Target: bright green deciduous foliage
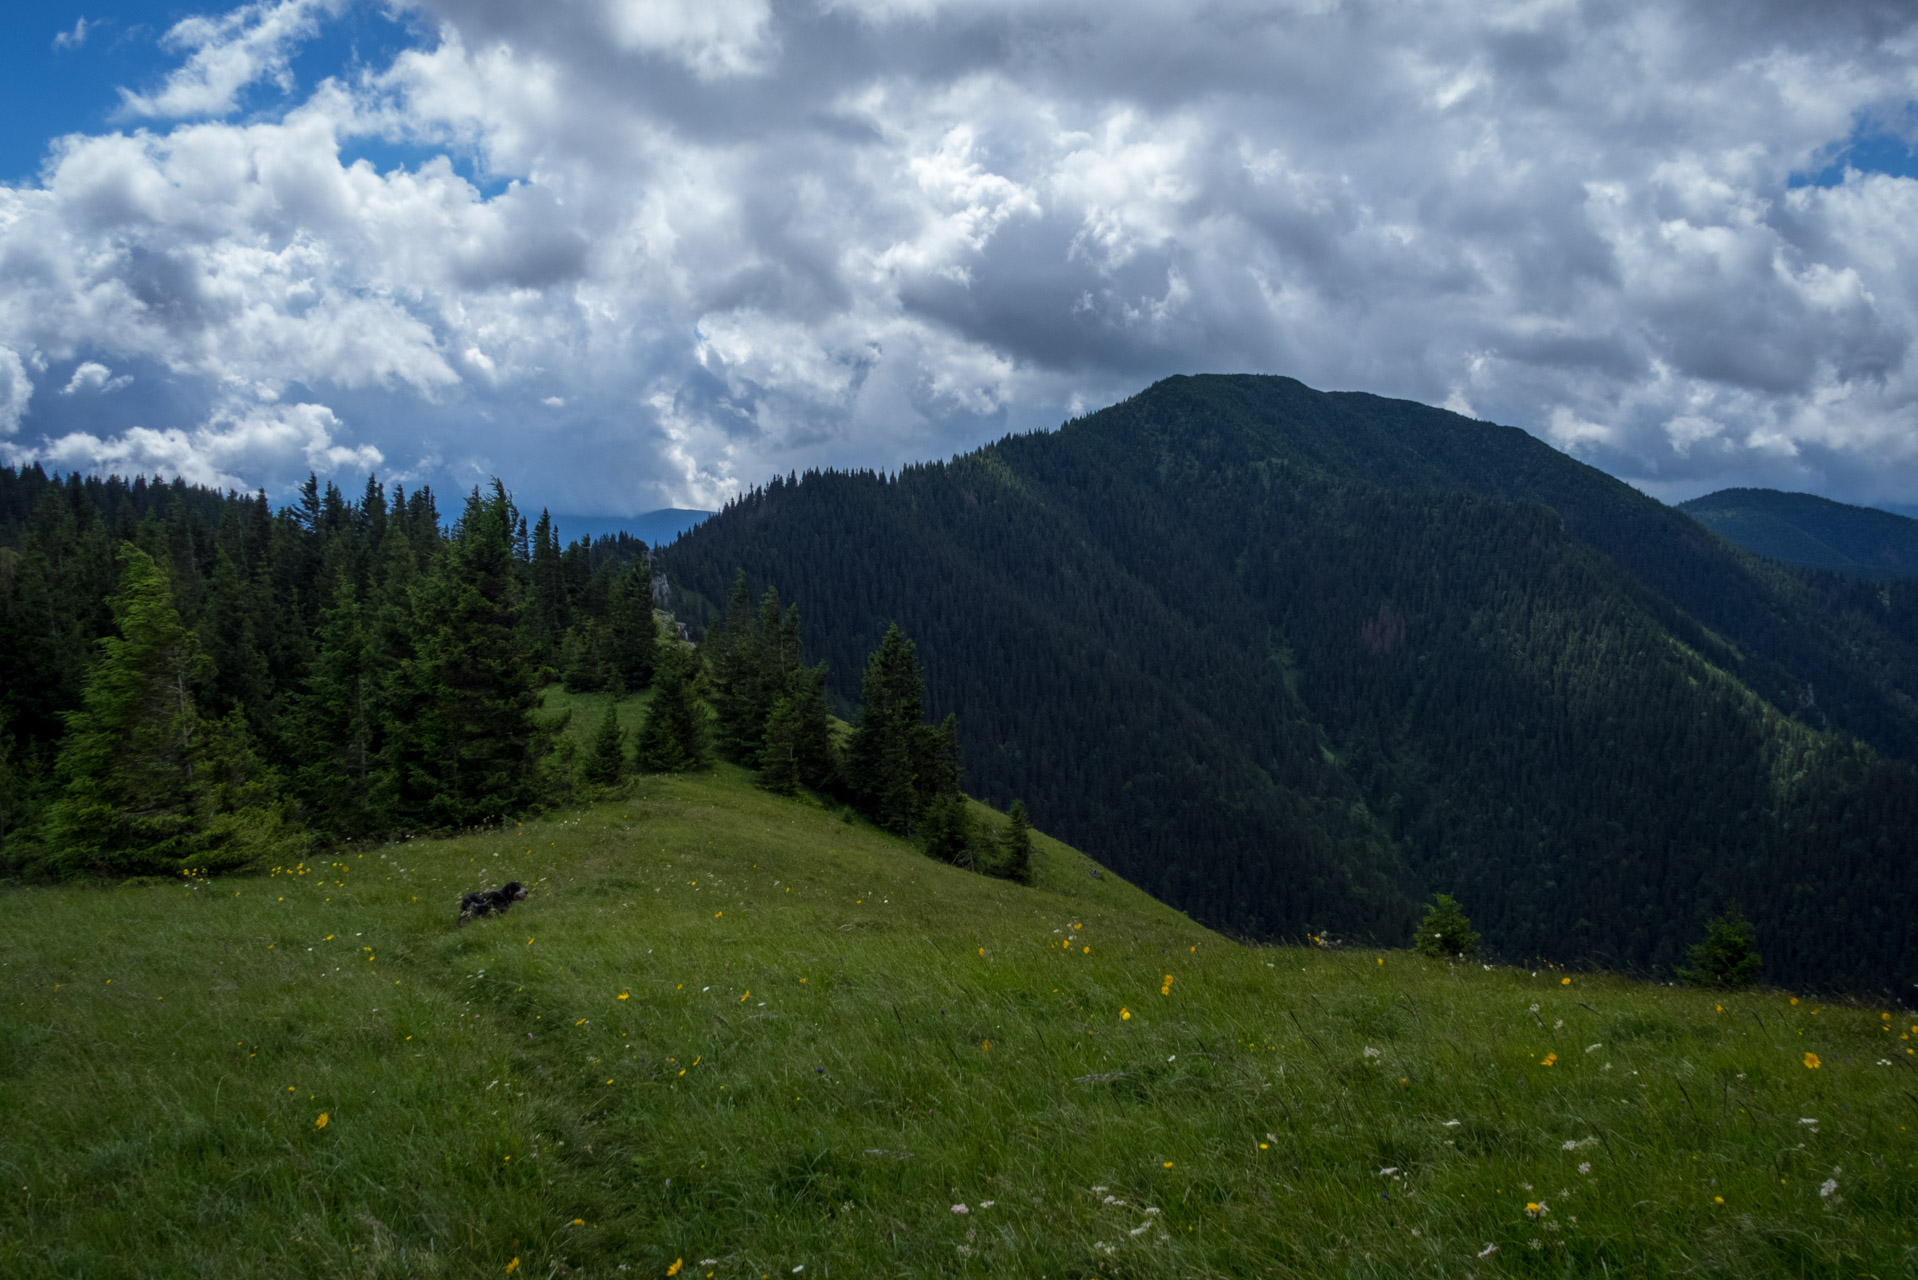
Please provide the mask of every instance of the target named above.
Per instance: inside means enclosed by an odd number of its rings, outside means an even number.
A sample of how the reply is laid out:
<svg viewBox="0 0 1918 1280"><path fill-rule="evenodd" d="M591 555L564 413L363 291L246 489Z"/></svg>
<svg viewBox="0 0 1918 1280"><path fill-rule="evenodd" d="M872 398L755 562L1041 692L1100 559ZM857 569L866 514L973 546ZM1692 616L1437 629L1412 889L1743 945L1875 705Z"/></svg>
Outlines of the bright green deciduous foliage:
<svg viewBox="0 0 1918 1280"><path fill-rule="evenodd" d="M129 544L122 547L123 578L110 602L119 635L103 638L84 688L82 708L71 714L57 769L63 790L50 809L44 861L50 869L119 874L166 874L190 866L237 867L293 838L274 807L239 711L210 725L201 719L195 693L211 673L195 635L181 622L165 572L144 552Z"/></svg>
<svg viewBox="0 0 1918 1280"><path fill-rule="evenodd" d="M1447 958L1469 958L1477 955L1480 948L1480 936L1473 928L1457 901L1449 894L1438 894L1419 927L1415 939L1416 949L1423 955Z"/></svg>
<svg viewBox="0 0 1918 1280"><path fill-rule="evenodd" d="M607 709L582 768L587 782L597 786L614 786L621 780L626 771L625 736L619 725L617 701L609 699Z"/></svg>
<svg viewBox="0 0 1918 1280"><path fill-rule="evenodd" d="M1676 970L1679 977L1691 985L1724 988L1744 987L1754 981L1762 965L1762 960L1756 949L1756 930L1735 902L1707 922L1707 937L1687 950L1688 964Z"/></svg>
<svg viewBox="0 0 1918 1280"><path fill-rule="evenodd" d="M635 758L638 769L645 772L678 772L702 768L707 762L707 740L705 714L694 689L696 657L677 642L663 643L654 679L654 693L636 743Z"/></svg>
<svg viewBox="0 0 1918 1280"><path fill-rule="evenodd" d="M1003 858L999 873L1005 878L1023 884L1032 884L1033 872L1031 863L1032 851L1030 818L1022 801L1014 800L1008 812L1008 823L1000 839Z"/></svg>

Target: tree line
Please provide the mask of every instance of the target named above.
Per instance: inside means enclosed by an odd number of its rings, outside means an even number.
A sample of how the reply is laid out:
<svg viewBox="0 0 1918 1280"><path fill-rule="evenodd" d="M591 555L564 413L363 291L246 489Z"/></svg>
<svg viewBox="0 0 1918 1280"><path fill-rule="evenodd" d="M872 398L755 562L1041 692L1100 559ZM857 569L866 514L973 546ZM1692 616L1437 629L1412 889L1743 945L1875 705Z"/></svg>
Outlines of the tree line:
<svg viewBox="0 0 1918 1280"><path fill-rule="evenodd" d="M848 805L948 861L1025 879L1030 862L1022 815L1002 833L971 819L961 793L956 724L924 725L917 649L895 630L871 657L871 695L850 730L829 713L825 667L801 662L797 610L771 594L753 611L742 573L733 610L695 649L657 608L650 549L625 535L561 543L548 512L529 525L500 481L472 491L449 526L429 488L388 490L372 477L357 501L311 476L294 503L275 512L264 497L137 480L50 476L32 466L0 469L0 869L39 874L131 875L263 865L324 843L488 824L618 787L632 774L706 768L714 754L749 767L770 791L809 790ZM606 695L606 712L588 750L576 750L562 718L541 714L542 690L556 683L573 693ZM651 689L642 723L631 737L619 725L620 698Z"/></svg>

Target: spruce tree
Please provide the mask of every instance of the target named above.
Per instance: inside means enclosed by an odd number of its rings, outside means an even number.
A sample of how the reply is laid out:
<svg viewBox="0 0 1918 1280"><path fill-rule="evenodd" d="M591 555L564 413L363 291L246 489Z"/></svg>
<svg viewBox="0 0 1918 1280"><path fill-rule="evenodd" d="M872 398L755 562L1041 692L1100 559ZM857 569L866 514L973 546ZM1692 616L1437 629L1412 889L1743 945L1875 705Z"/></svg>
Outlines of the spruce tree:
<svg viewBox="0 0 1918 1280"><path fill-rule="evenodd" d="M547 510L543 509L532 533L530 574L532 595L530 621L538 645L540 662L548 667L561 662L561 647L568 623L566 595L560 560L561 554L552 520Z"/></svg>
<svg viewBox="0 0 1918 1280"><path fill-rule="evenodd" d="M777 699L766 721L759 758L758 784L776 794L792 794L800 785L799 744L801 717L799 704L790 695Z"/></svg>
<svg viewBox="0 0 1918 1280"><path fill-rule="evenodd" d="M675 641L662 646L654 681L654 692L636 743L635 758L637 767L644 772L676 772L702 768L707 762L705 715L694 689L694 665L697 658Z"/></svg>
<svg viewBox="0 0 1918 1280"><path fill-rule="evenodd" d="M57 767L63 790L51 807L45 862L51 869L112 874L160 874L191 867L224 869L242 866L298 842L279 814L270 776L261 766L239 709L212 724L202 718L196 698L212 672L195 635L181 620L165 571L144 552L128 543L122 547L123 578L110 602L119 635L104 638L86 680L81 709L71 714Z"/></svg>
<svg viewBox="0 0 1918 1280"><path fill-rule="evenodd" d="M1022 884L1031 884L1033 880L1031 830L1029 815L1022 801L1014 800L1008 812L1008 824L1001 838L1003 877Z"/></svg>
<svg viewBox="0 0 1918 1280"><path fill-rule="evenodd" d="M617 700L609 699L607 708L583 767L586 780L596 786L609 787L617 784L624 776L626 771L625 736L619 725Z"/></svg>
<svg viewBox="0 0 1918 1280"><path fill-rule="evenodd" d="M743 569L735 577L726 611L701 648L710 676L717 745L722 757L740 763L755 763L770 701L765 698L765 657L762 635L750 603L749 587Z"/></svg>
<svg viewBox="0 0 1918 1280"><path fill-rule="evenodd" d="M881 826L901 834L910 830L917 802L917 757L924 756L922 737L923 682L915 647L894 623L870 657L862 681L862 709L847 746L845 762L846 783L857 801Z"/></svg>
<svg viewBox="0 0 1918 1280"><path fill-rule="evenodd" d="M165 873L190 865L197 822L193 802L194 765L201 748L202 726L194 692L211 674L196 637L182 623L165 573L145 551L126 543L121 550L123 580L109 602L120 635L103 638L85 683L81 709L71 714L57 767L62 789L49 814L49 862L60 869L122 874Z"/></svg>
<svg viewBox="0 0 1918 1280"><path fill-rule="evenodd" d="M824 662L810 668L801 668L792 678L788 698L793 710L793 751L798 784L817 791L829 790L837 784L839 771L832 719L827 696L828 671Z"/></svg>
<svg viewBox="0 0 1918 1280"><path fill-rule="evenodd" d="M289 718L294 755L299 763L293 782L313 826L336 836L370 835L380 826L373 813L379 758L376 742L380 672L376 669L374 641L358 594L343 573L336 582L330 606L323 615L316 650L303 690L295 697Z"/></svg>
<svg viewBox="0 0 1918 1280"><path fill-rule="evenodd" d="M1678 977L1692 985L1722 988L1736 988L1749 985L1756 977L1763 962L1756 949L1756 931L1738 904L1734 903L1707 922L1707 936L1687 950L1688 965L1677 969Z"/></svg>
<svg viewBox="0 0 1918 1280"><path fill-rule="evenodd" d="M919 821L919 834L924 839L926 854L938 860L970 869L977 869L973 850L973 829L964 796L953 793L942 793L931 798L921 806Z"/></svg>
<svg viewBox="0 0 1918 1280"><path fill-rule="evenodd" d="M501 482L494 480L490 494L473 493L439 569L421 591L421 636L418 656L411 662L413 682L423 701L419 723L396 728L420 740L419 775L411 779L412 809L443 826L464 826L522 810L534 802L536 770L548 737L533 717L538 701L532 645L522 622L525 604L514 554L518 519Z"/></svg>
<svg viewBox="0 0 1918 1280"><path fill-rule="evenodd" d="M607 683L606 642L605 629L597 618L586 617L577 622L566 634L563 646L562 684L568 693L593 693L605 690Z"/></svg>
<svg viewBox="0 0 1918 1280"><path fill-rule="evenodd" d="M616 580L612 588L607 620L608 664L630 693L642 690L651 684L658 657L659 631L652 600L652 577L647 557L642 553Z"/></svg>
<svg viewBox="0 0 1918 1280"><path fill-rule="evenodd" d="M1477 956L1480 948L1480 936L1472 927L1457 901L1450 895L1438 894L1418 928L1415 940L1416 950L1429 957L1468 959Z"/></svg>

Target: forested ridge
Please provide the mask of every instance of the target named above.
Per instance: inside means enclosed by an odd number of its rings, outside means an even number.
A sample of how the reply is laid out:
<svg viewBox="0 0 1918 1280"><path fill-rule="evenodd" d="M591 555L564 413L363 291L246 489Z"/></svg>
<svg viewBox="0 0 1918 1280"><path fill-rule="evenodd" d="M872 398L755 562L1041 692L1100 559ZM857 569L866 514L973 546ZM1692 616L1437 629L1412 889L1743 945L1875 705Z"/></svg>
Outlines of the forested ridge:
<svg viewBox="0 0 1918 1280"><path fill-rule="evenodd" d="M829 472L785 477L750 492L662 552L682 618L713 611L736 569L810 603L805 639L834 672L834 695L851 705L857 661L894 618L940 658L926 689L933 714L958 711L970 789L988 798L1024 795L1037 821L1204 922L1259 938L1329 930L1402 942L1423 896L1445 890L1464 902L1496 953L1669 970L1709 915L1736 899L1756 922L1771 979L1905 990L1918 975L1918 772L1918 590L1778 566L1735 548L1688 518L1522 433L1406 402L1316 392L1286 378L1178 377L1088 418L892 475Z"/></svg>
<svg viewBox="0 0 1918 1280"><path fill-rule="evenodd" d="M1872 579L1918 578L1918 520L1883 510L1840 503L1811 494L1734 487L1680 503L1680 509L1726 539L1761 555L1788 563Z"/></svg>
<svg viewBox="0 0 1918 1280"><path fill-rule="evenodd" d="M799 610L768 591L755 601L738 575L725 610L695 650L657 608L649 548L624 534L561 544L547 512L529 524L501 482L473 490L447 525L429 488L387 490L372 478L357 501L311 477L294 504L274 512L263 495L222 494L173 482L50 476L34 467L0 470L0 871L40 876L188 874L289 864L339 842L498 824L557 804L617 794L631 774L702 770L718 756L750 768L764 788L841 802L950 863L1025 880L1030 852L1022 809L1003 825L975 820L964 801L956 720L925 723L918 647L893 627L866 661L857 723L837 727L828 708L826 667L802 663ZM588 751L542 708L543 689L556 684L601 706ZM649 689L638 725L620 724L621 699Z"/></svg>

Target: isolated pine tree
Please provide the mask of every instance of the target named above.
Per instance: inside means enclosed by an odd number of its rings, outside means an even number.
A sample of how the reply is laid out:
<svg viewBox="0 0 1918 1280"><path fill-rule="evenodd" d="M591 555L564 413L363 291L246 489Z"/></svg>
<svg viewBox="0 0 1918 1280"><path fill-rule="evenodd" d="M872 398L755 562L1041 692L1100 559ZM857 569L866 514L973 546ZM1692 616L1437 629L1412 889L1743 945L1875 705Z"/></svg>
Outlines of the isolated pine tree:
<svg viewBox="0 0 1918 1280"><path fill-rule="evenodd" d="M1419 927L1415 941L1416 949L1423 955L1447 958L1469 958L1477 955L1480 948L1480 935L1474 931L1456 899L1446 894L1438 894Z"/></svg>
<svg viewBox="0 0 1918 1280"><path fill-rule="evenodd" d="M612 786L618 783L626 772L626 760L624 735L619 726L617 700L610 700L583 767L586 780L595 786Z"/></svg>
<svg viewBox="0 0 1918 1280"><path fill-rule="evenodd" d="M635 749L636 766L643 772L676 772L702 768L707 762L705 714L697 699L694 683L696 657L676 642L663 645L654 680L654 694L641 727Z"/></svg>
<svg viewBox="0 0 1918 1280"><path fill-rule="evenodd" d="M1028 813L1022 801L1014 800L1008 812L1008 823L1001 838L1003 877L1023 884L1031 884L1033 879L1031 829Z"/></svg>
<svg viewBox="0 0 1918 1280"><path fill-rule="evenodd" d="M1762 965L1762 960L1756 949L1756 931L1738 904L1734 903L1707 922L1707 936L1687 950L1688 964L1676 970L1681 979L1695 986L1725 988L1743 987L1754 981Z"/></svg>

